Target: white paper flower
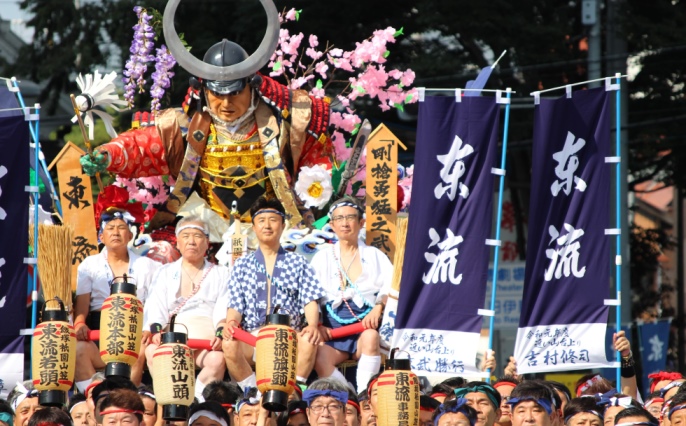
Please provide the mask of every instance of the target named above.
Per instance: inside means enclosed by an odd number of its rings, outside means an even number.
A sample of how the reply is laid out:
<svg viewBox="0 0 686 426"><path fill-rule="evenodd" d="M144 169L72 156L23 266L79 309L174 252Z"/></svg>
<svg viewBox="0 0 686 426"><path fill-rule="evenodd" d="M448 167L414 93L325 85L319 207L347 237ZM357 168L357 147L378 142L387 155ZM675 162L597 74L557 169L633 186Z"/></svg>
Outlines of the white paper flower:
<svg viewBox="0 0 686 426"><path fill-rule="evenodd" d="M328 171L322 165L316 165L312 167L301 167L298 180L295 185L295 190L297 194L304 203L305 207L315 207L320 209L326 205L330 198L333 192L331 177Z"/></svg>

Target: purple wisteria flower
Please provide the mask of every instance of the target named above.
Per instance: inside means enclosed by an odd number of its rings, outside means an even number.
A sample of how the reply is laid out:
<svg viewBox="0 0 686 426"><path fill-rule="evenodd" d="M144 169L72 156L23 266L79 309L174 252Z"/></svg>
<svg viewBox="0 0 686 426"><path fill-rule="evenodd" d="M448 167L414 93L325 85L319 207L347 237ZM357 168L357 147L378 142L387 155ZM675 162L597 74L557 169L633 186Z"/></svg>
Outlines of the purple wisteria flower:
<svg viewBox="0 0 686 426"><path fill-rule="evenodd" d="M134 31L134 35L130 49L131 55L125 66L124 74L125 92L124 96L130 107L133 106L135 90L137 86L140 93L144 92L144 86L145 80L144 75L147 70L147 63L155 59L151 53L154 46L153 38L155 34L150 23L152 16L148 14L146 10L139 6L135 6L133 10L138 15L138 23L133 26Z"/></svg>
<svg viewBox="0 0 686 426"><path fill-rule="evenodd" d="M156 58L155 71L152 75L153 83L150 92L152 98L151 105L151 112L159 111L160 107L160 101L164 95L166 89L167 89L171 86L171 78L175 75L171 70L176 63L174 58L166 46L164 44L156 50Z"/></svg>

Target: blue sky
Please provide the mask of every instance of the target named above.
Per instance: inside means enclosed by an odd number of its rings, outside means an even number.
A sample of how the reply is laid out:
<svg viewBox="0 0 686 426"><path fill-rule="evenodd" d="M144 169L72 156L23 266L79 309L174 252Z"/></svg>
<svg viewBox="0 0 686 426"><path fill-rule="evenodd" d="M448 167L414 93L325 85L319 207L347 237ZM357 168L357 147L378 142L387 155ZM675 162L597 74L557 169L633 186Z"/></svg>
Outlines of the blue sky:
<svg viewBox="0 0 686 426"><path fill-rule="evenodd" d="M30 19L30 15L20 9L20 0L0 0L0 18L12 21L11 29L25 41L30 41L32 37L32 31L25 27L24 22Z"/></svg>

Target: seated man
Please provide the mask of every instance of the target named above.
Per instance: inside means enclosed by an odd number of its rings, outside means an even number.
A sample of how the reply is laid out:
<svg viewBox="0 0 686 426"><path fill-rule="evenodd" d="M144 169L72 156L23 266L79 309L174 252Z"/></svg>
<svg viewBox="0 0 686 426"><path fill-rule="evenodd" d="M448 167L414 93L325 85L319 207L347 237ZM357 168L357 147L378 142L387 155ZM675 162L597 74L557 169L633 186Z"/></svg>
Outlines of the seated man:
<svg viewBox="0 0 686 426"><path fill-rule="evenodd" d="M356 382L358 393L365 389L370 377L378 372L381 364L380 349L380 337L377 329L383 316L383 312L393 275L393 266L386 255L378 249L367 245L359 239L359 233L364 223L363 216L364 210L359 201L353 198L347 197L333 202L329 211L332 227L338 238L338 242L330 248L323 249L316 254L311 263L320 281L327 292L327 298L322 307L323 334L327 336L326 344L318 349L315 368L319 377L333 377L347 384L346 378L335 366L351 358L358 361ZM361 321L367 329L358 335L332 340L328 338L331 329L336 328Z"/></svg>
<svg viewBox="0 0 686 426"><path fill-rule="evenodd" d="M307 260L296 254L287 252L280 246L280 239L285 223L284 209L278 200L261 198L251 206L252 228L260 245L256 251L240 258L235 263L229 283L230 296L226 316L226 327L224 334L223 351L230 374L242 389L256 386L256 377L250 366L256 349L233 338L234 327L238 327L255 334L264 324L266 316L278 306L281 312L290 314L291 326L298 332L297 381L305 382L313 366L316 353L316 347L322 340L318 327L319 319L318 302L325 294Z"/></svg>
<svg viewBox="0 0 686 426"><path fill-rule="evenodd" d="M105 246L101 253L87 257L78 267L76 297L74 312L74 325L77 341L77 367L75 371L75 383L80 392L84 392L91 382L91 378L97 370L104 368L105 364L100 357L99 350L95 343L89 340L88 334L90 330L98 330L100 326L100 311L103 303L110 294L110 284L115 279L126 275L128 280L137 284L137 297L145 304L154 273L162 265L146 257L138 256L127 247L133 236L129 227L144 220L143 216L134 218L130 211L118 208L104 209L99 218L99 239ZM132 368L132 381L140 383L144 364L142 360ZM148 343L144 338L141 350ZM132 204L130 210L134 211L136 205ZM140 214L143 206L139 206Z"/></svg>
<svg viewBox="0 0 686 426"><path fill-rule="evenodd" d="M228 299L227 286L229 279L229 272L227 268L210 263L204 258L209 246L209 230L207 224L196 216L181 218L176 227L177 246L182 257L174 263L165 265L159 269L154 279L154 287L145 309L145 325L146 333L152 333L152 341L146 351L148 366L152 370L153 359L152 355L160 344L160 333L167 325L173 315L177 316L176 323L185 325L188 331L189 338L210 340L213 350L195 350L194 356L197 367L202 369L197 378L195 388L196 397L201 398L205 385L215 380L223 380L225 369L224 359L221 349L221 338L216 336L223 330L226 305Z"/></svg>

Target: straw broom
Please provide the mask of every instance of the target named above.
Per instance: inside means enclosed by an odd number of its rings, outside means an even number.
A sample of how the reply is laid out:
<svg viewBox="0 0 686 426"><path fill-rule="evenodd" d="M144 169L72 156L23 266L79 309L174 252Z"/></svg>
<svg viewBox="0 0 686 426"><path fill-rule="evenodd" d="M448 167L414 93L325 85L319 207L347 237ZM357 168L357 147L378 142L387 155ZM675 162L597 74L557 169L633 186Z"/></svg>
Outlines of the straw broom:
<svg viewBox="0 0 686 426"><path fill-rule="evenodd" d="M43 298L47 301L59 296L66 308L71 311L72 300L71 287L71 270L73 230L72 226L64 226L39 224L38 233L39 246L38 251L38 270L42 285ZM33 246L33 226L29 228L29 243Z"/></svg>
<svg viewBox="0 0 686 426"><path fill-rule="evenodd" d="M396 247L393 264L393 272L392 289L399 293L402 274L402 269L405 251L408 222L408 214L398 214L396 221L396 240L395 247Z"/></svg>

